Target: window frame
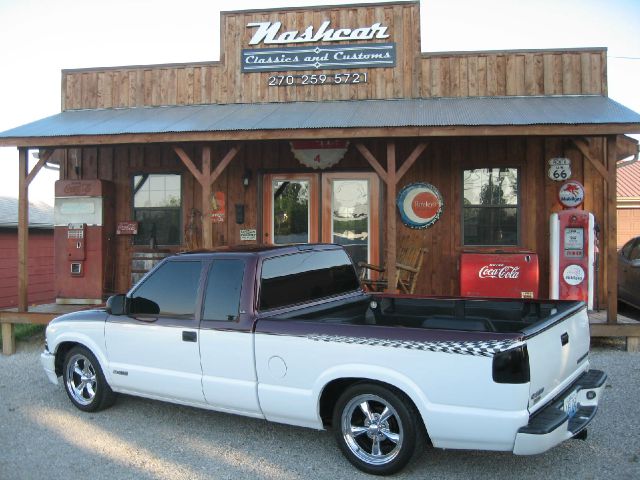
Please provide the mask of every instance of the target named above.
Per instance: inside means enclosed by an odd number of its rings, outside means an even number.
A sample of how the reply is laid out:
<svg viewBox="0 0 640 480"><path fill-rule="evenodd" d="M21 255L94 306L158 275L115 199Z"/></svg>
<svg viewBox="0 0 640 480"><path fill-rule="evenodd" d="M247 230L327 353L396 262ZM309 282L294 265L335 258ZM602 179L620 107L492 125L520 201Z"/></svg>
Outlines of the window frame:
<svg viewBox="0 0 640 480"><path fill-rule="evenodd" d="M522 237L521 233L522 225L522 204L521 177L522 167L515 165L508 165L504 166L467 167L463 167L460 174L461 178L460 198L461 212L460 210L461 220L461 236L460 243L463 248L481 248L485 247L506 248L512 248L521 246ZM465 196L465 172L471 170L488 170L490 169L515 169L517 177L517 191L516 193L517 201L516 205L506 205L486 206L473 204L467 207L464 202ZM477 208L494 209L515 208L517 217L516 222L516 242L512 244L465 244L465 208Z"/></svg>
<svg viewBox="0 0 640 480"><path fill-rule="evenodd" d="M172 175L178 175L180 182L180 204L177 208L178 212L178 238L177 243L171 244L157 243L157 247L178 247L182 245L184 241L183 211L184 207L184 197L183 172L179 171L168 171L156 172L158 171L146 172L139 171L130 173L130 188L131 194L130 198L131 214L132 220L136 221L136 210L155 211L165 211L169 209L173 209L173 207L135 207L135 195L134 191L135 185L135 177L140 175L157 176L161 175L165 176ZM136 239L138 235L134 235L132 241L133 248L148 246L145 242L137 244Z"/></svg>
<svg viewBox="0 0 640 480"><path fill-rule="evenodd" d="M132 301L136 294L148 281L154 274L167 265L175 263L196 263L200 264L200 271L197 282L197 286L195 296L194 311L188 316L180 316L159 312L158 314L140 313L131 313L130 316L136 319L152 318L158 320L150 325L173 326L188 328L196 328L200 320L203 291L203 277L208 271L208 263L202 259L196 258L188 258L184 259L172 259L161 262L148 272L144 279L134 286L126 295L128 303Z"/></svg>
<svg viewBox="0 0 640 480"><path fill-rule="evenodd" d="M202 273L205 275L202 287L201 303L200 307L199 316L202 326L207 325L225 325L238 324L244 311L242 306L243 296L243 292L245 288L245 284L248 267L248 264L245 258L239 257L214 257L208 261L203 270L206 270ZM215 263L221 261L235 261L242 262L243 266L243 272L238 300L238 312L237 317L233 320L223 320L209 319L205 318L205 312L208 289L211 274L213 270Z"/></svg>

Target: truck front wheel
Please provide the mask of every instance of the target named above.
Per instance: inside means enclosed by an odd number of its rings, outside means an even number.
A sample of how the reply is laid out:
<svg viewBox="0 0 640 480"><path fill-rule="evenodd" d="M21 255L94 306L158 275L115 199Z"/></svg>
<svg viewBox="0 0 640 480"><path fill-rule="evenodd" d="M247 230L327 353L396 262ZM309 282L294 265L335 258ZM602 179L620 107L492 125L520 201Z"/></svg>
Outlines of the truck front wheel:
<svg viewBox="0 0 640 480"><path fill-rule="evenodd" d="M335 406L333 416L333 427L337 442L343 454L357 468L367 473L379 475L388 475L399 471L409 463L421 442L420 418L413 404L403 396L388 388L378 384L360 383L347 388L339 398Z"/></svg>

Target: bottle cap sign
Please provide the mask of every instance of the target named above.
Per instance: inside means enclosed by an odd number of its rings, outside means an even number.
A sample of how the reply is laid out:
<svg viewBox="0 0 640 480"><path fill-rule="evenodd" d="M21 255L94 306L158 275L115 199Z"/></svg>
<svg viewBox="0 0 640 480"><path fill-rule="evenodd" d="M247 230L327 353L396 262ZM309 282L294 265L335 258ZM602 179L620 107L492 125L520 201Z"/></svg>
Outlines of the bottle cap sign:
<svg viewBox="0 0 640 480"><path fill-rule="evenodd" d="M414 183L406 186L399 192L397 199L397 204L403 223L410 228L418 229L422 229L430 227L439 219L444 207L444 201L438 189L432 185L427 183Z"/></svg>

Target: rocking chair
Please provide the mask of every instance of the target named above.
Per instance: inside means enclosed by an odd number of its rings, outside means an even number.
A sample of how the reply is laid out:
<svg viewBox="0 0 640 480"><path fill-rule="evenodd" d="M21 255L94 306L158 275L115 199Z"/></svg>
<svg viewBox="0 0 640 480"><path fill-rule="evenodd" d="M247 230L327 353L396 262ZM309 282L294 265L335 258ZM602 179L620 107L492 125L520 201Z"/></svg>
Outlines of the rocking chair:
<svg viewBox="0 0 640 480"><path fill-rule="evenodd" d="M427 249L414 247L400 247L397 252L396 275L394 287L402 293L412 294L414 293L418 278ZM388 286L388 280L386 277L386 268L381 266L369 264L364 262L359 262L361 284L368 290L376 292L383 291ZM378 279L370 279L367 275L369 271L379 272Z"/></svg>

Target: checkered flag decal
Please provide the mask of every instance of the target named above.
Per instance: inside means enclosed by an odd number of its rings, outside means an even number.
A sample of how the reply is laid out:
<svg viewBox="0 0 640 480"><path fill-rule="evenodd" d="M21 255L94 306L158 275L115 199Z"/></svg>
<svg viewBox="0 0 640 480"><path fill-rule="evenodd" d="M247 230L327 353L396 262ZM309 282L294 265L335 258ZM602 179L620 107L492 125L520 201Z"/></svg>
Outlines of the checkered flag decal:
<svg viewBox="0 0 640 480"><path fill-rule="evenodd" d="M353 337L333 335L311 334L306 337L314 341L341 343L409 349L465 355L492 357L496 354L519 345L521 341L511 340L463 341L416 341L400 340L380 339L361 337Z"/></svg>

